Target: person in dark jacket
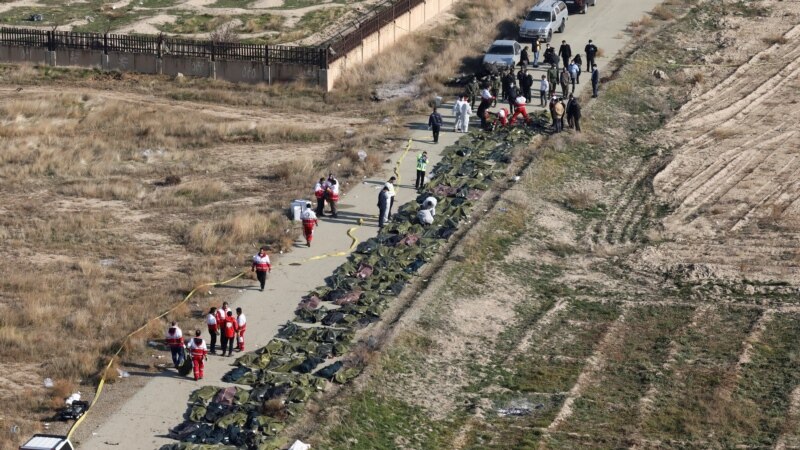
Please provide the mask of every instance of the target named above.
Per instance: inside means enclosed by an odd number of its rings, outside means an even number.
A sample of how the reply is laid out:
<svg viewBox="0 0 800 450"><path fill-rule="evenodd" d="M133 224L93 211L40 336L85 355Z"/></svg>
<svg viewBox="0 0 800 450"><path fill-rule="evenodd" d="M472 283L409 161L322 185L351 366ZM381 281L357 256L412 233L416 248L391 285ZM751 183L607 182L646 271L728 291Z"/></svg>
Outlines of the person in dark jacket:
<svg viewBox="0 0 800 450"><path fill-rule="evenodd" d="M543 55L544 61L545 63L550 64L551 68L555 67L557 71L558 67L558 58L555 53L555 49L548 44Z"/></svg>
<svg viewBox="0 0 800 450"><path fill-rule="evenodd" d="M438 112L436 107L434 107L432 112L429 117L428 128L432 130L433 138L433 143L438 143L439 134L443 121L441 114Z"/></svg>
<svg viewBox="0 0 800 450"><path fill-rule="evenodd" d="M569 93L569 87L571 80L570 74L565 66L561 72L559 77L559 81L561 86L562 92L562 97L566 97Z"/></svg>
<svg viewBox="0 0 800 450"><path fill-rule="evenodd" d="M509 104L509 110L513 116L514 109L514 105L516 104L516 97L518 96L518 92L517 87L513 81L511 82L506 98Z"/></svg>
<svg viewBox="0 0 800 450"><path fill-rule="evenodd" d="M530 57L528 51L527 46L523 46L523 48L520 57L520 61L519 65L523 68L527 68L527 67L530 63Z"/></svg>
<svg viewBox="0 0 800 450"><path fill-rule="evenodd" d="M532 75L526 72L524 74L522 81L522 88L523 94L526 98L526 102L529 103L531 102L532 94L532 88L534 81Z"/></svg>
<svg viewBox="0 0 800 450"><path fill-rule="evenodd" d="M580 54L576 54L574 58L573 57L573 61L578 67L577 78L576 82L578 83L576 84L580 84L580 75L582 72L582 58Z"/></svg>
<svg viewBox="0 0 800 450"><path fill-rule="evenodd" d="M551 67L547 72L547 76L549 84L549 95L554 95L559 84L559 75L558 71L556 67Z"/></svg>
<svg viewBox="0 0 800 450"><path fill-rule="evenodd" d="M379 229L383 227L388 219L390 201L389 187L384 186L379 194L378 201L377 205L379 210L379 218L378 223Z"/></svg>
<svg viewBox="0 0 800 450"><path fill-rule="evenodd" d="M599 71L596 64L595 63L592 67L592 73L591 78L592 86L593 98L597 98L597 96L600 78Z"/></svg>
<svg viewBox="0 0 800 450"><path fill-rule="evenodd" d="M568 65L571 57L572 57L571 47L567 44L565 40L562 40L562 43L559 49L558 54L562 59L564 68Z"/></svg>
<svg viewBox="0 0 800 450"><path fill-rule="evenodd" d="M595 64L595 57L598 51L598 49L593 43L591 39L590 39L585 47L585 52L587 59L587 72L591 72L592 68Z"/></svg>
<svg viewBox="0 0 800 450"><path fill-rule="evenodd" d="M566 112L570 128L574 128L577 133L581 131L580 127L581 109L580 105L577 98L570 94Z"/></svg>

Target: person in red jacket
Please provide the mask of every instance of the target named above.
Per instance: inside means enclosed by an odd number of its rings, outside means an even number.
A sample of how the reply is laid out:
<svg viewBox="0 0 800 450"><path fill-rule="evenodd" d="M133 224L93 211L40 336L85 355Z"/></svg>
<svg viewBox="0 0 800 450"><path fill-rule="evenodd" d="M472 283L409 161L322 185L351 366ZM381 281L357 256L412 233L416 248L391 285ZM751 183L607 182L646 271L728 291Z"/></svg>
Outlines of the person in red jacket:
<svg viewBox="0 0 800 450"><path fill-rule="evenodd" d="M174 366L177 368L183 364L184 360L184 340L182 334L182 330L178 327L176 322L174 320L168 329L165 337L166 343L170 349Z"/></svg>
<svg viewBox="0 0 800 450"><path fill-rule="evenodd" d="M238 329L237 342L237 346L239 351L244 351L245 347L245 343L244 336L246 329L246 318L242 311L242 307L236 307L236 318Z"/></svg>
<svg viewBox="0 0 800 450"><path fill-rule="evenodd" d="M524 119L526 124L529 123L529 118L528 114L526 110L526 104L527 100L526 97L519 95L515 100L515 110L510 122L510 124L512 127L515 123L518 116L522 115Z"/></svg>
<svg viewBox="0 0 800 450"><path fill-rule="evenodd" d="M265 247L261 247L259 253L253 257L251 271L254 271L260 284L260 291L264 291L265 284L267 276L267 273L271 271L271 263Z"/></svg>
<svg viewBox="0 0 800 450"><path fill-rule="evenodd" d="M228 356L232 356L233 347L235 338L237 335L239 330L237 321L232 312L228 311L225 319L221 326L222 356L225 356L226 348L228 352Z"/></svg>
<svg viewBox="0 0 800 450"><path fill-rule="evenodd" d="M325 197L328 202L330 206L331 211L331 215L334 219L338 217L337 210L337 206L340 196L340 187L337 179L331 174L328 179L328 186L326 190Z"/></svg>
<svg viewBox="0 0 800 450"><path fill-rule="evenodd" d="M310 247L313 236L314 227L318 226L318 221L317 216L311 208L311 204L310 202L306 204L306 208L302 211L301 216L302 223L303 227L304 235L307 242L307 246Z"/></svg>
<svg viewBox="0 0 800 450"><path fill-rule="evenodd" d="M317 200L316 215L320 217L324 216L325 193L328 185L326 179L323 177L321 177L314 187L314 195Z"/></svg>
<svg viewBox="0 0 800 450"><path fill-rule="evenodd" d="M204 372L204 363L207 359L207 354L208 352L204 340L202 339L200 330L196 330L194 338L190 340L188 347L193 364L194 377L195 381L203 378Z"/></svg>
<svg viewBox="0 0 800 450"><path fill-rule="evenodd" d="M215 354L216 352L216 346L218 334L219 329L217 319L218 319L216 307L211 307L206 317L206 322L210 336L210 353Z"/></svg>

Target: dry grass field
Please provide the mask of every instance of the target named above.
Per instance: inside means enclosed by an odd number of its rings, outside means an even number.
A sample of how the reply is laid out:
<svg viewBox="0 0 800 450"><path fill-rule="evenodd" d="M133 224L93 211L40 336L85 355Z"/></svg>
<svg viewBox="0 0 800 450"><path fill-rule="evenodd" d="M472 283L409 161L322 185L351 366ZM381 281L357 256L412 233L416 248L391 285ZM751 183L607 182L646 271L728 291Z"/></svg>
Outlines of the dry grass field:
<svg viewBox="0 0 800 450"><path fill-rule="evenodd" d="M289 250L300 231L283 215L290 199L309 196L315 180L333 168L344 184L380 168L402 131L384 121L387 112L397 108L397 104L366 105L303 87L234 86L201 79L179 83L163 78L105 75L90 71L52 71L46 68L2 67L0 85L0 212L0 237L3 259L0 278L0 449L12 449L18 437L31 434L75 388L89 394L104 358L127 333L175 303L198 283L226 278L246 267L254 246L267 244L274 252ZM161 336L163 325L158 323L135 340L124 357L133 361L150 336ZM200 297L175 315L196 314L221 299ZM43 378L54 378L55 389L43 389ZM365 161L359 161L358 150L369 153Z"/></svg>
<svg viewBox="0 0 800 450"><path fill-rule="evenodd" d="M521 185L504 195L390 332L390 340L354 393L323 399L318 415L302 431L316 447L334 449L413 448L482 449L669 448L692 449L727 448L797 448L800 444L800 319L798 306L797 201L795 126L798 120L796 51L799 15L794 3L775 0L737 1L671 0L628 30L637 40L604 81L600 99L584 107L584 133L553 136L532 150L534 160ZM654 77L653 69L664 70L668 79Z"/></svg>

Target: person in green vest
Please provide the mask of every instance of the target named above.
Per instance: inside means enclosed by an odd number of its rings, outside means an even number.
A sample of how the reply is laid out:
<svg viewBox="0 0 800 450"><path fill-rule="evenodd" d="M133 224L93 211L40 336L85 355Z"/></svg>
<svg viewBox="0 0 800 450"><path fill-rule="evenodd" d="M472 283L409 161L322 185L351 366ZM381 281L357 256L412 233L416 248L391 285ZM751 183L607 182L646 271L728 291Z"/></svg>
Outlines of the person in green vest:
<svg viewBox="0 0 800 450"><path fill-rule="evenodd" d="M479 84L475 76L472 76L469 82L466 87L468 99L472 108L474 108L474 104L478 95L479 97L480 89Z"/></svg>
<svg viewBox="0 0 800 450"><path fill-rule="evenodd" d="M415 187L417 190L421 189L424 185L424 181L428 160L427 152L423 151L420 155L417 156L417 167L416 165L417 173Z"/></svg>

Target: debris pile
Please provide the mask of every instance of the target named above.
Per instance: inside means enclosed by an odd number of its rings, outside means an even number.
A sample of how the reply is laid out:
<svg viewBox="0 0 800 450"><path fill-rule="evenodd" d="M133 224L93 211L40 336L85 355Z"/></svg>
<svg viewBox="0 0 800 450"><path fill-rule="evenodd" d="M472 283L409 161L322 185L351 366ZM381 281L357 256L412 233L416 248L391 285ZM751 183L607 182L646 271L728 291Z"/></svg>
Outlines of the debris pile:
<svg viewBox="0 0 800 450"><path fill-rule="evenodd" d="M306 401L317 392L325 390L329 382L344 384L358 376L363 367L346 356L354 342L356 331L378 320L387 309L392 298L398 296L412 279L469 217L475 202L498 180L505 177L504 170L515 147L528 144L535 132L526 128L509 128L495 132L465 135L454 145L445 150L442 161L433 169L431 181L416 200L403 205L377 236L359 244L353 254L326 279L326 285L317 288L304 297L298 306L295 319L286 323L266 346L238 358L233 369L222 380L249 388L223 388L206 386L194 392L190 399L188 421L171 430L171 437L183 442L164 446L161 450L189 450L213 448L249 448L263 450L285 448L288 443L278 441L275 437L290 417L300 413ZM437 213L432 225L422 225L416 218L420 204L430 195L438 198Z"/></svg>

